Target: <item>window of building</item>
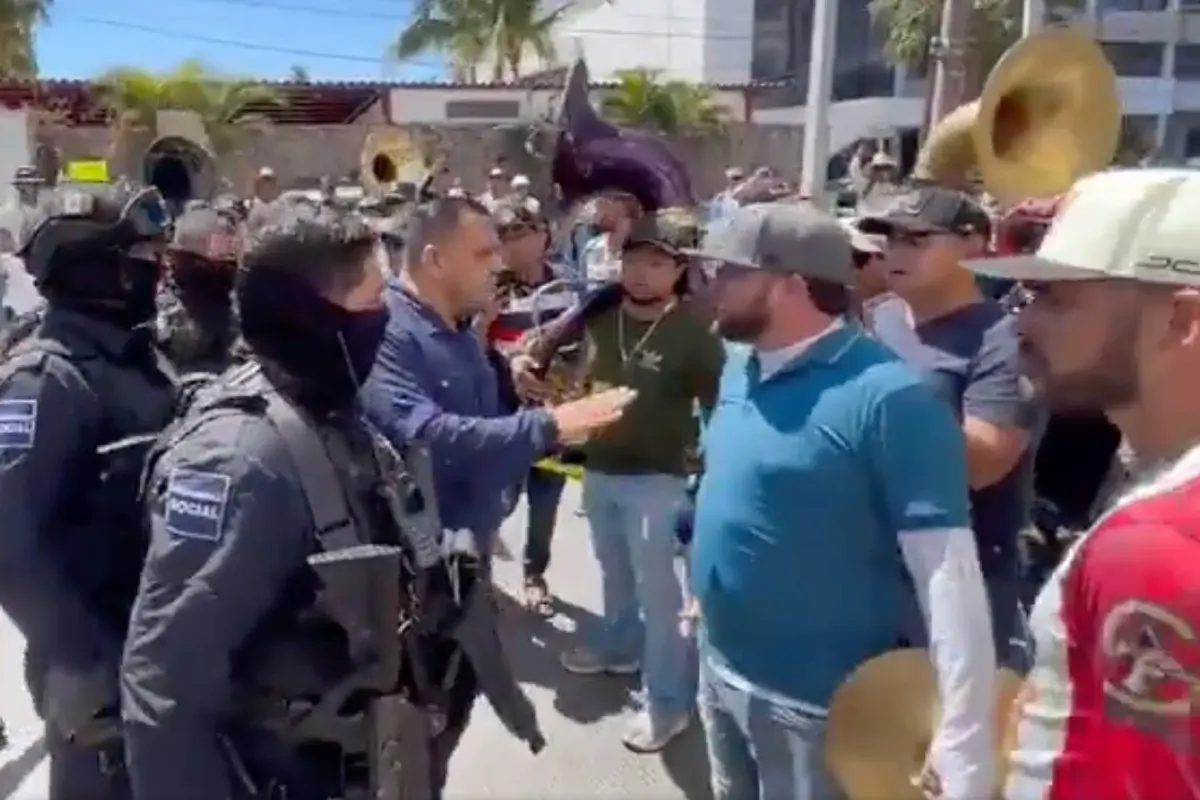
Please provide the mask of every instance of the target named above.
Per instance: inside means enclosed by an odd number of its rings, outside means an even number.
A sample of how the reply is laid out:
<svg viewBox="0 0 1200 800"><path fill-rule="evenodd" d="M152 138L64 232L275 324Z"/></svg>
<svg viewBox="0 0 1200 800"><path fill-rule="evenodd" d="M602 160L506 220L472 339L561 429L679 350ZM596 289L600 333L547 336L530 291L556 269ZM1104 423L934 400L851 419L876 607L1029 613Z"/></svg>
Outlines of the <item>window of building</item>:
<svg viewBox="0 0 1200 800"><path fill-rule="evenodd" d="M1174 68L1174 73L1177 78L1194 79L1200 78L1200 44L1181 44L1177 44Z"/></svg>
<svg viewBox="0 0 1200 800"><path fill-rule="evenodd" d="M893 70L884 55L886 32L874 25L867 2L860 0L841 0L838 7L836 41L834 59L833 101L869 97L891 97L894 89Z"/></svg>
<svg viewBox="0 0 1200 800"><path fill-rule="evenodd" d="M797 0L755 0L754 13L751 70L751 77L756 80L775 80L794 76L797 61L796 14ZM807 52L807 42L802 47Z"/></svg>
<svg viewBox="0 0 1200 800"><path fill-rule="evenodd" d="M1161 43L1135 42L1102 42L1102 47L1113 65L1118 75L1124 77L1161 77L1166 46Z"/></svg>
<svg viewBox="0 0 1200 800"><path fill-rule="evenodd" d="M1200 157L1200 128L1189 128L1185 135L1184 144L1184 157L1188 159L1192 159Z"/></svg>
<svg viewBox="0 0 1200 800"><path fill-rule="evenodd" d="M1164 11L1168 8L1168 0L1097 0L1097 13L1101 14L1113 12L1141 12Z"/></svg>
<svg viewBox="0 0 1200 800"><path fill-rule="evenodd" d="M520 102L516 100L450 100L445 102L445 116L446 120L465 119L517 119L520 115Z"/></svg>

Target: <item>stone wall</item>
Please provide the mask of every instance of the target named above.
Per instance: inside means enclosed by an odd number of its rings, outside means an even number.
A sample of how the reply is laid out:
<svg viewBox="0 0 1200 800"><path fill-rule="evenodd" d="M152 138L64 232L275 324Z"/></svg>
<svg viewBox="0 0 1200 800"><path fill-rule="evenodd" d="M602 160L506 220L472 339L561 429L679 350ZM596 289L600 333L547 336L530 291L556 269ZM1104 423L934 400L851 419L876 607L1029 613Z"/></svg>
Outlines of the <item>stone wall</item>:
<svg viewBox="0 0 1200 800"><path fill-rule="evenodd" d="M274 169L285 186L313 185L324 175L338 178L356 175L362 146L372 121L354 124L323 126L278 126L241 132L237 151L220 158L221 176L236 190L245 192L258 169L267 164ZM702 198L721 188L724 168L734 163L746 167L768 165L791 179L797 177L802 149L802 129L795 127L737 123L719 138L680 138L676 145L692 172L695 189ZM511 169L544 180L544 165L525 152L526 129L522 126L463 125L405 126L422 141L427 152L446 154L448 167L471 190L481 190L482 176L499 157L507 160ZM147 143L126 144L126 155L116 151L112 130L102 127L72 128L45 126L39 134L43 141L56 147L65 159L105 157L115 174L141 175L137 156Z"/></svg>

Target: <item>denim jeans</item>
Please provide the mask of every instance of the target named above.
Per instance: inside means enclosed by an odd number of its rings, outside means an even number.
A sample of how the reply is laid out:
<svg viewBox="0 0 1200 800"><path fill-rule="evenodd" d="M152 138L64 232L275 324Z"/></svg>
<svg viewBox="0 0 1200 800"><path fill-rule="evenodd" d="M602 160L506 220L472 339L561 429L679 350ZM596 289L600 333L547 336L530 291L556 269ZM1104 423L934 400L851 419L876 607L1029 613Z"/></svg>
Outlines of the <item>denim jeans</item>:
<svg viewBox="0 0 1200 800"><path fill-rule="evenodd" d="M685 478L662 474L617 475L587 471L583 477L583 502L602 579L603 621L592 647L597 656L611 662L641 662L646 708L654 715L673 715L690 711L695 697L693 646L679 631L679 615L684 604L680 578L674 567L677 548L674 528L678 506L684 500Z"/></svg>
<svg viewBox="0 0 1200 800"><path fill-rule="evenodd" d="M842 796L825 770L822 753L825 717L751 693L745 687L735 686L713 669L702 649L698 703L710 763L713 800L836 800Z"/></svg>
<svg viewBox="0 0 1200 800"><path fill-rule="evenodd" d="M544 470L532 469L524 486L527 503L527 518L526 537L523 556L525 578L544 576L550 562L552 542L558 509L565 486L566 480L564 476Z"/></svg>

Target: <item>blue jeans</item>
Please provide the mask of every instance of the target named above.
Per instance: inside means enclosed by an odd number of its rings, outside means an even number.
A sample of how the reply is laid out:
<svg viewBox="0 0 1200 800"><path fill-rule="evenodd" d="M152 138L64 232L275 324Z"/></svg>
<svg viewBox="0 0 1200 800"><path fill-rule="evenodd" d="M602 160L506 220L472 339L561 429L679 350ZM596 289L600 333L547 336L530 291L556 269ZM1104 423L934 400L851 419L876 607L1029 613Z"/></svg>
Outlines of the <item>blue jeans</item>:
<svg viewBox="0 0 1200 800"><path fill-rule="evenodd" d="M660 474L618 475L588 471L584 474L582 504L591 529L594 551L600 566L604 612L602 624L592 648L597 656L613 663L640 661L647 709L653 714L672 715L690 711L695 695L692 644L679 631L679 616L684 603L681 582L675 569L676 541L674 528L677 510L685 495L684 477Z"/></svg>
<svg viewBox="0 0 1200 800"><path fill-rule="evenodd" d="M713 800L836 800L841 796L824 767L823 755L824 717L754 695L742 688L731 684L711 667L701 649L699 709L704 730L711 773Z"/></svg>
<svg viewBox="0 0 1200 800"><path fill-rule="evenodd" d="M523 557L524 578L544 576L550 562L552 541L556 523L558 509L565 486L566 480L564 476L544 470L532 469L524 486L527 503L527 526Z"/></svg>

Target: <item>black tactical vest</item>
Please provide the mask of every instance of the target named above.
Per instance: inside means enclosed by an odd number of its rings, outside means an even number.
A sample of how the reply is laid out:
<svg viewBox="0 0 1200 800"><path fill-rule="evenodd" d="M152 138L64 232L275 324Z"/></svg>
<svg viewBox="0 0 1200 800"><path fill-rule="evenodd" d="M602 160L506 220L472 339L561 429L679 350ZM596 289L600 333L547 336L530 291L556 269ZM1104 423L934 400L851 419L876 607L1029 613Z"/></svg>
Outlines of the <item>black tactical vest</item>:
<svg viewBox="0 0 1200 800"><path fill-rule="evenodd" d="M73 326L60 330L40 315L24 318L14 330L5 350L0 351L0 379L50 360L73 372L98 396L101 407L101 429L96 441L86 443L88 456L74 467L76 473L67 479L68 501L62 507L59 518L51 524L58 566L99 616L119 632L124 631L136 592L147 545L139 497L141 475L148 448L174 415L177 401L176 375L147 341L145 348L134 346L117 355Z"/></svg>
<svg viewBox="0 0 1200 800"><path fill-rule="evenodd" d="M317 422L286 399L267 381L258 364L252 362L203 384L198 380L190 385L190 409L163 434L151 453L147 476L162 453L215 414L247 414L266 417L284 438L312 515L313 555L372 545L403 549L405 584L411 584L416 571L416 553L401 526L417 526L436 531L438 524L432 499L427 503L397 502L398 496L426 493L432 498L432 476L419 488L401 460L355 420ZM238 678L251 696L275 705L314 700L356 667L346 647L347 634L317 606L321 587L314 572L302 571L276 606L271 618L263 627L262 641L250 645L237 668Z"/></svg>

